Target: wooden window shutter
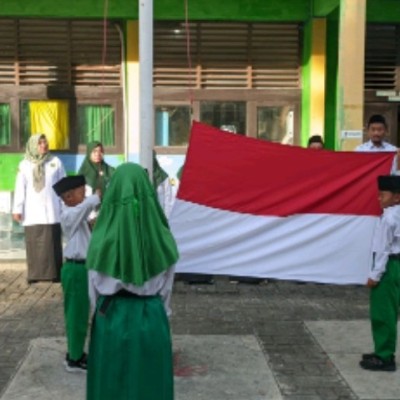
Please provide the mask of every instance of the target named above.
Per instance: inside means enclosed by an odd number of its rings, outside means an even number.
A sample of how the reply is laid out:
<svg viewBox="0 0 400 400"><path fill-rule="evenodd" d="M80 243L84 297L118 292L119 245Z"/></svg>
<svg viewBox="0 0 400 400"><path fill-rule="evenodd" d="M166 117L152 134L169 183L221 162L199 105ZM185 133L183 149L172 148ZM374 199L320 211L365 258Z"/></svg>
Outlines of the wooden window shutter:
<svg viewBox="0 0 400 400"><path fill-rule="evenodd" d="M18 83L17 54L16 41L17 43L17 28L15 20L0 20L0 85L8 84L13 85L17 85Z"/></svg>
<svg viewBox="0 0 400 400"><path fill-rule="evenodd" d="M13 20L0 20L0 44L2 51L0 55L0 84L7 83L18 85L33 85L104 86L121 86L121 45L119 35L115 26L109 22L107 28L107 49L105 61L103 66L103 21L43 20Z"/></svg>
<svg viewBox="0 0 400 400"><path fill-rule="evenodd" d="M188 68L186 36L184 22L156 22L154 33L154 87L186 87L191 86L195 88L235 89L294 88L300 88L300 37L298 24L279 24L212 22L196 22L190 23L190 43L192 66L192 71Z"/></svg>
<svg viewBox="0 0 400 400"><path fill-rule="evenodd" d="M396 72L399 68L399 55L400 49L399 30L399 26L393 25L377 25L369 24L367 27L365 57L365 89L384 90L396 90Z"/></svg>
<svg viewBox="0 0 400 400"><path fill-rule="evenodd" d="M300 88L300 49L299 26L292 24L278 24L274 25L270 24L253 24L252 29L251 51L252 61L252 71L253 87L258 88L268 88L272 87L287 88Z"/></svg>

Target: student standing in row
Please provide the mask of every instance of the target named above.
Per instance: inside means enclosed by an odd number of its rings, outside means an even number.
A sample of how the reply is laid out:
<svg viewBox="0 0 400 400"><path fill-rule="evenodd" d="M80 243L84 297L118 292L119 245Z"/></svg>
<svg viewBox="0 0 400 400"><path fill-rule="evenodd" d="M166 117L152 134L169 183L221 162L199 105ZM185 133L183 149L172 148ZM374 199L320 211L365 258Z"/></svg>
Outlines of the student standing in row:
<svg viewBox="0 0 400 400"><path fill-rule="evenodd" d="M85 177L78 175L63 178L53 186L55 192L63 199L64 205L61 215L61 223L63 232L67 242L64 251L65 261L62 268L61 279L64 298L64 312L68 350L65 361L67 372L86 371L87 357L84 351L85 341L87 334L89 314L88 275L85 263L91 233L87 220L89 215L100 203L99 190L93 195L85 198Z"/></svg>
<svg viewBox="0 0 400 400"><path fill-rule="evenodd" d="M48 142L45 135L37 134L30 137L26 145L26 150L24 159L19 165L15 188L13 210L13 219L24 226L28 272L27 277L28 283L33 283L41 280L58 282L60 278L60 270L62 263L62 252L60 218L61 202L51 187L65 175L65 171L60 159L52 155L49 151Z"/></svg>
<svg viewBox="0 0 400 400"><path fill-rule="evenodd" d="M373 266L366 285L370 288L370 316L375 352L363 355L359 365L364 369L378 371L396 371L395 355L397 336L397 322L400 303L400 176L378 176L379 199L383 212L375 231L373 243Z"/></svg>
<svg viewBox="0 0 400 400"><path fill-rule="evenodd" d="M87 266L89 270L89 291L91 302L95 308L90 341L86 400L134 399L159 400L173 400L173 369L171 335L167 316L170 312L169 305L174 276L174 266L178 258L178 253L175 241L170 231L167 220L158 202L156 193L145 170L137 164L127 163L117 168L103 199L101 211L93 231L87 258Z"/></svg>

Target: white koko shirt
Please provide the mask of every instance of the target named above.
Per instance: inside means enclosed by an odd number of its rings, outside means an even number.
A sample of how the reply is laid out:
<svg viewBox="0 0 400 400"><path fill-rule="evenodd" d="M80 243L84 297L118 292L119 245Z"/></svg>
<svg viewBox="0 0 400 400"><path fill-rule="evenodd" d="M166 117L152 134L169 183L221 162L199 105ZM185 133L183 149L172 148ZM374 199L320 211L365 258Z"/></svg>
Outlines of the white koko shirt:
<svg viewBox="0 0 400 400"><path fill-rule="evenodd" d="M54 156L44 163L45 171L45 186L40 192L36 192L33 185L33 172L35 164L27 160L20 161L16 182L13 207L13 214L22 214L22 225L27 226L45 224L54 224L60 222L61 200L54 191L52 186L66 175L63 164L59 158Z"/></svg>
<svg viewBox="0 0 400 400"><path fill-rule="evenodd" d="M67 243L66 244L63 253L65 258L76 259L86 259L87 252L91 236L91 233L88 222L88 216L100 203L100 197L96 194L85 198L83 202L73 207L70 207L63 205L61 216L61 224L63 233Z"/></svg>
<svg viewBox="0 0 400 400"><path fill-rule="evenodd" d="M383 213L378 222L374 232L372 248L374 260L371 272L370 272L369 277L375 281L379 281L386 270L386 265L390 254L400 254L400 205L385 208Z"/></svg>

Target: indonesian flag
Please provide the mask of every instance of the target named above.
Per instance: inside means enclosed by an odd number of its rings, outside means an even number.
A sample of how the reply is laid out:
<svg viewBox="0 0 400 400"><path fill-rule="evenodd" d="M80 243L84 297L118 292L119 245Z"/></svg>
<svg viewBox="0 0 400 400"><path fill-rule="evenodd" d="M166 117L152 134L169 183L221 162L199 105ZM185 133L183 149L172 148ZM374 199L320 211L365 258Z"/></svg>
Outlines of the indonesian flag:
<svg viewBox="0 0 400 400"><path fill-rule="evenodd" d="M177 272L232 275L344 284L365 284L372 261L371 245L374 226L381 212L377 198L377 176L389 174L394 153L362 153L307 149L267 142L222 131L194 121L192 128L190 143L180 186L170 220L171 227L178 244L180 259L177 265Z"/></svg>

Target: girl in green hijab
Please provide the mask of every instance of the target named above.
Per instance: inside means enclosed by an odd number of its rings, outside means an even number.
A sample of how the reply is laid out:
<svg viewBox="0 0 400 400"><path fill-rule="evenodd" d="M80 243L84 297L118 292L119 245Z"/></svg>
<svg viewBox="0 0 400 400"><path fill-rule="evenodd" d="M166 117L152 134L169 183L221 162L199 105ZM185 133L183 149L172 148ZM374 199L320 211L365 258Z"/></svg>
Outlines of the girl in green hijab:
<svg viewBox="0 0 400 400"><path fill-rule="evenodd" d="M131 399L162 400L173 400L173 375L171 338L168 319L169 305L174 275L174 266L178 258L178 253L175 241L171 233L165 216L160 206L154 189L145 170L137 164L126 163L116 169L104 197L99 217L93 231L86 262L89 272L89 291L91 302L95 309L89 352L87 388L87 400Z"/></svg>
<svg viewBox="0 0 400 400"><path fill-rule="evenodd" d="M104 161L104 149L102 143L98 141L93 141L87 145L86 156L79 170L78 174L84 176L87 184L89 186L92 188L92 195L98 188L103 195L107 186L115 169L109 165Z"/></svg>

